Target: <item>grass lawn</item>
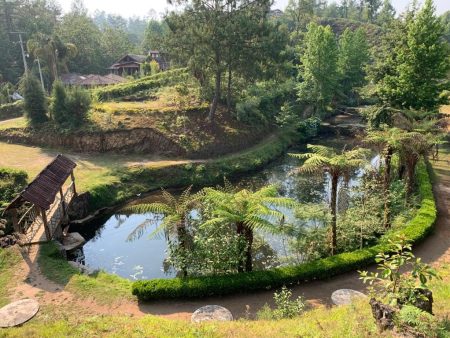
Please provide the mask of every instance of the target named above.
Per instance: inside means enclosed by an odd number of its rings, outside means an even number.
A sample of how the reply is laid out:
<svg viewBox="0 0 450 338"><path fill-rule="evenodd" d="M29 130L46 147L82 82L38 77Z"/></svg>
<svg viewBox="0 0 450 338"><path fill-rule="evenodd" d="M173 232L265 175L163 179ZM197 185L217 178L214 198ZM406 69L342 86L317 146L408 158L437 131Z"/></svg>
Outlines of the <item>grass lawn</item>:
<svg viewBox="0 0 450 338"><path fill-rule="evenodd" d="M139 318L127 316L83 316L83 310L68 306L64 307L58 306L44 307L36 317L22 327L0 331L0 335L7 337L122 337L267 337L395 337L391 332L379 333L372 318L370 307L367 301L362 301L352 305L328 308L322 307L308 311L298 317L292 319L265 321L240 320L235 322L221 323L193 324L180 320L172 320L150 315ZM431 287L434 293L435 303L434 310L437 317L443 320L450 310L450 265L446 264L439 269L443 281L433 280Z"/></svg>
<svg viewBox="0 0 450 338"><path fill-rule="evenodd" d="M28 122L26 118L24 117L17 117L19 118L10 119L2 121L0 121L0 130L2 130L12 128L24 128L28 126Z"/></svg>
<svg viewBox="0 0 450 338"><path fill-rule="evenodd" d="M11 144L0 142L0 167L4 167L23 170L27 172L31 181L58 153L62 153L74 160L77 164L75 171L78 191L85 191L93 186L106 183L113 183L118 181L118 177L114 174L115 170L128 167L134 167L142 165L147 167L156 168L168 166L175 164L187 162L180 160L167 160L149 156L137 155L99 154L95 155L83 154L68 154L62 151L22 145Z"/></svg>

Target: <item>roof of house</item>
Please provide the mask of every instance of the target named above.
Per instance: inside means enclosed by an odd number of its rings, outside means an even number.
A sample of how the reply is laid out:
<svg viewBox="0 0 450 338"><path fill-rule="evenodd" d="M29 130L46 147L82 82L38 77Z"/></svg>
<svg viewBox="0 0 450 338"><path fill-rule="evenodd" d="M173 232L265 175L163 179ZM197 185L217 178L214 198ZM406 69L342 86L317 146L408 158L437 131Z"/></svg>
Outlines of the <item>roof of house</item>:
<svg viewBox="0 0 450 338"><path fill-rule="evenodd" d="M70 73L68 74L64 74L60 76L61 81L67 85L90 86L105 85L109 85L113 84L120 83L127 81L126 79L118 75L110 74L104 76L96 74L83 75Z"/></svg>
<svg viewBox="0 0 450 338"><path fill-rule="evenodd" d="M16 208L26 201L38 206L45 210L48 210L54 201L57 194L77 164L73 162L73 161L59 153L52 162L47 165L29 185L6 207L5 211Z"/></svg>

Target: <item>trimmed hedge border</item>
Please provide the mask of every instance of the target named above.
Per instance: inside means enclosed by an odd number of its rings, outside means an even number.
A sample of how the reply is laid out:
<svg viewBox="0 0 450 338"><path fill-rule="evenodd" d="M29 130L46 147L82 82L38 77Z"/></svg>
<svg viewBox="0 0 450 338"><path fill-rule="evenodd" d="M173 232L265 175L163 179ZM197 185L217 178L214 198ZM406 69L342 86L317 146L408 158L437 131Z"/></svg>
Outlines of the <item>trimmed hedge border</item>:
<svg viewBox="0 0 450 338"><path fill-rule="evenodd" d="M196 163L177 164L161 168L142 167L119 169L113 173L119 177L119 182L95 185L89 189L90 196L89 207L91 211L125 202L139 193L152 191L162 188L179 188L191 185L198 187L223 183L223 177L231 178L256 171L283 154L293 141L293 136L288 133L284 134L280 133L272 138L261 143L241 153L227 156L220 159Z"/></svg>
<svg viewBox="0 0 450 338"><path fill-rule="evenodd" d="M113 100L125 96L134 94L140 91L154 89L179 82L181 79L185 79L189 76L186 68L179 68L177 69L169 70L153 75L132 81L96 89L93 92L95 98L100 101Z"/></svg>
<svg viewBox="0 0 450 338"><path fill-rule="evenodd" d="M340 254L295 266L276 268L269 270L218 276L190 277L186 278L160 279L145 280L134 282L132 286L132 294L138 297L138 299L144 301L174 298L197 298L215 295L220 295L275 288L284 285L290 285L305 281L317 279L325 279L338 274L359 269L375 262L375 257L379 252L388 251L388 240L398 235L405 235L412 243L417 243L422 240L431 232L437 216L437 212L430 177L432 168L427 166L423 159L418 165L416 174L421 201L421 205L415 217L402 228L393 229L382 236L377 244L371 247Z"/></svg>

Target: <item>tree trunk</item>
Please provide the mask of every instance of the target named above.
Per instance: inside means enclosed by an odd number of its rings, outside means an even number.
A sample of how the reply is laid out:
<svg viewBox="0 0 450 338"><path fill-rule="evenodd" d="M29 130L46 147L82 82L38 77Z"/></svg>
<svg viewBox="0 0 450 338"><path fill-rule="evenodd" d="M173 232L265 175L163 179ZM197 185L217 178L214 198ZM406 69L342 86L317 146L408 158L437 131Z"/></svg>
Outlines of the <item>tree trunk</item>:
<svg viewBox="0 0 450 338"><path fill-rule="evenodd" d="M391 227L390 219L391 217L390 202L390 185L391 167L391 163L393 152L392 148L388 147L386 150L385 161L385 167L383 187L384 193L384 226L386 229Z"/></svg>
<svg viewBox="0 0 450 338"><path fill-rule="evenodd" d="M221 85L221 73L220 71L216 71L215 80L215 88L214 97L211 105L210 110L208 117L208 118L211 123L214 122L215 114L220 97Z"/></svg>
<svg viewBox="0 0 450 338"><path fill-rule="evenodd" d="M228 69L228 76L227 93L227 108L229 114L231 111L231 93L232 79L231 62L229 62Z"/></svg>
<svg viewBox="0 0 450 338"><path fill-rule="evenodd" d="M236 231L239 236L243 236L244 234L244 225L242 222L238 222L236 225ZM238 271L239 273L244 272L244 262L241 258L238 264Z"/></svg>
<svg viewBox="0 0 450 338"><path fill-rule="evenodd" d="M247 272L251 272L252 270L252 254L253 234L253 230L248 227L245 227L244 231L246 240L247 241L246 254L245 271Z"/></svg>
<svg viewBox="0 0 450 338"><path fill-rule="evenodd" d="M406 189L406 199L408 199L411 194L412 194L414 181L415 168L417 163L417 161L416 159L412 159L408 165L406 169L407 176Z"/></svg>
<svg viewBox="0 0 450 338"><path fill-rule="evenodd" d="M331 255L334 255L336 250L337 244L337 211L336 213L337 205L337 191L339 175L333 174L331 178L331 199L330 204L332 217L331 232Z"/></svg>
<svg viewBox="0 0 450 338"><path fill-rule="evenodd" d="M184 225L179 224L177 227L177 235L179 243L179 245L182 249L185 255L188 249L187 246L187 233L186 229ZM185 265L183 265L181 269L182 275L183 277L187 277L187 266Z"/></svg>

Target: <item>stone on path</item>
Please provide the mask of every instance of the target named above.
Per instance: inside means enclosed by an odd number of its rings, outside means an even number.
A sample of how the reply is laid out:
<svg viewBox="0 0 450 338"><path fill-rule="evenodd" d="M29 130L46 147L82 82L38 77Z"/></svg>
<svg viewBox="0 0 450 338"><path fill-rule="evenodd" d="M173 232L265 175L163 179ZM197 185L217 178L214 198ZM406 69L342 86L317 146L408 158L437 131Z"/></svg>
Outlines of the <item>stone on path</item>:
<svg viewBox="0 0 450 338"><path fill-rule="evenodd" d="M13 327L24 323L35 316L39 309L39 305L37 301L32 299L24 299L9 304L0 309L0 327L4 328L7 327Z"/></svg>
<svg viewBox="0 0 450 338"><path fill-rule="evenodd" d="M364 298L368 297L364 294L358 291L350 289L341 289L334 291L331 296L332 302L336 305L346 305L351 304L353 299L356 298Z"/></svg>
<svg viewBox="0 0 450 338"><path fill-rule="evenodd" d="M202 307L198 309L193 313L191 318L191 322L195 323L199 323L205 321L232 321L233 317L230 311L222 306L216 305L208 305Z"/></svg>

